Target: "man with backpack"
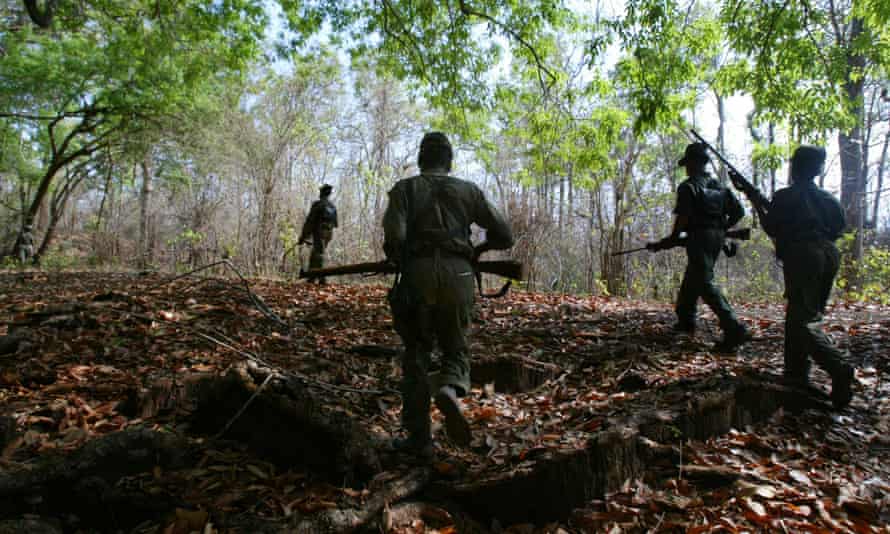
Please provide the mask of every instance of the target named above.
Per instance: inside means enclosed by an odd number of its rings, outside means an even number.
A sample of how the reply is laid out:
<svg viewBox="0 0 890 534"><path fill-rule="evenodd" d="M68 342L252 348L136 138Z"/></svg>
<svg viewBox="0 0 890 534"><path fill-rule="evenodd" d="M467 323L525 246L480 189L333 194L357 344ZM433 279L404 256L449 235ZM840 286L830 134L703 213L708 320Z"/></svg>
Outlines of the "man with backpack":
<svg viewBox="0 0 890 534"><path fill-rule="evenodd" d="M398 265L399 277L389 296L395 327L405 346L402 362L402 423L408 438L394 440L395 450L427 460L433 456L430 415L430 396L434 395L436 405L445 417L445 429L449 439L461 446L469 445L471 437L469 424L463 415L459 400L470 390L470 358L467 337L474 298L474 261L483 251L510 248L513 243L512 233L506 221L486 199L484 193L473 183L449 176L453 155L452 147L445 134L434 132L425 135L421 141L418 159L420 175L398 181L389 193L389 201L383 218L384 250L388 260ZM436 391L431 391L428 376L432 351L436 341L442 351L441 368ZM470 224L476 224L486 230L486 241L474 247L470 239Z"/></svg>
<svg viewBox="0 0 890 534"><path fill-rule="evenodd" d="M853 394L854 370L847 360L847 355L837 347L821 329L823 315L840 263L840 254L835 243L845 229L846 225L843 208L836 198L815 183L814 178L823 173L826 153L823 147L803 145L796 149L791 159L790 175L791 183L788 187L776 191L761 220L765 231L774 240L778 259L782 261L787 301L785 326L784 377L787 382L803 387L808 387L812 360L829 374L832 380L831 400L836 408L841 409L850 404Z"/></svg>
<svg viewBox="0 0 890 534"><path fill-rule="evenodd" d="M678 161L678 165L684 167L689 178L678 185L674 227L670 236L661 241L647 245L650 250L659 250L673 245L682 233L688 234L685 243L687 257L687 266L676 303L677 322L673 328L679 333L694 334L696 323L697 302L700 297L717 315L724 337L714 348L722 352L732 352L750 338L746 327L739 321L714 280L714 267L723 245L726 230L735 225L744 215L744 209L734 194L706 172L706 165L710 161L705 144L693 143L686 147L683 158Z"/></svg>
<svg viewBox="0 0 890 534"><path fill-rule="evenodd" d="M338 227L338 220L336 208L329 198L333 189L332 185L324 184L320 189L320 198L313 203L303 225L299 241L300 244L310 244L310 236L312 247L309 264L310 270L324 267L324 256L327 246L332 238L334 228ZM325 284L325 278L317 278L318 284Z"/></svg>

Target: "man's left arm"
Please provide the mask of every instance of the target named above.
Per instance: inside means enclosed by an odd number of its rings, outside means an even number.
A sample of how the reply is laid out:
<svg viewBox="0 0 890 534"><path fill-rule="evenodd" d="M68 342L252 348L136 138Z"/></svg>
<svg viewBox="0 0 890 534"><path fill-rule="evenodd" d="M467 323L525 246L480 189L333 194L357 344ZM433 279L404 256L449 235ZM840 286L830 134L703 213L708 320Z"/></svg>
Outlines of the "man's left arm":
<svg viewBox="0 0 890 534"><path fill-rule="evenodd" d="M317 218L318 206L318 200L312 204L312 205L308 214L307 215L302 228L300 236L299 243L308 243L309 238L313 233Z"/></svg>
<svg viewBox="0 0 890 534"><path fill-rule="evenodd" d="M489 250L503 250L511 248L514 243L514 239L511 228L506 220L499 212L485 197L484 193L478 189L474 191L475 197L476 212L473 218L475 223L486 230L486 240L475 247L474 255L477 259L481 254Z"/></svg>
<svg viewBox="0 0 890 534"><path fill-rule="evenodd" d="M677 202L674 210L675 218L671 233L667 239L677 239L681 233L688 230L689 225L694 206L694 193L692 187L689 183L684 182L677 188Z"/></svg>
<svg viewBox="0 0 890 534"><path fill-rule="evenodd" d="M831 219L829 226L833 234L831 239L837 239L842 235L847 225L844 211L842 206L838 200L833 196L829 194L830 200L830 215Z"/></svg>
<svg viewBox="0 0 890 534"><path fill-rule="evenodd" d="M382 224L384 232L384 252L388 260L397 263L401 260L403 248L407 235L407 215L404 195L400 188L396 185L389 193L389 197L388 204L384 213Z"/></svg>

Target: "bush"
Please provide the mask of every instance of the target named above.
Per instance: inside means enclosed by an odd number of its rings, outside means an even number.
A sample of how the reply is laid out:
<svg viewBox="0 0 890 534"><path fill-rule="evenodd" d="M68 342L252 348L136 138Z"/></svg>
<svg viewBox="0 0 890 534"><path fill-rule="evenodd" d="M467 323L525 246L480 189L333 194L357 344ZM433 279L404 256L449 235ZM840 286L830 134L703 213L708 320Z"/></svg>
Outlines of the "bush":
<svg viewBox="0 0 890 534"><path fill-rule="evenodd" d="M857 273L859 281L858 287L851 287L846 277L842 276L837 279L836 285L841 289L846 290L846 298L853 300L876 303L884 305L890 304L890 294L886 291L890 283L890 249L879 247L872 247L865 250L862 260L858 266Z"/></svg>

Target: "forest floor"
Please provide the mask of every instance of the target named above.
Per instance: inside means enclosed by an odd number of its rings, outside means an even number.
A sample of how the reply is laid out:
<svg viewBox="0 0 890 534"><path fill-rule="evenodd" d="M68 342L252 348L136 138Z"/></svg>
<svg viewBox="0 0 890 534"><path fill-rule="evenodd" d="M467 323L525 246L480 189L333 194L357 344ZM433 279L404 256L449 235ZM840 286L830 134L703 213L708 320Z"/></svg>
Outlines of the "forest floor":
<svg viewBox="0 0 890 534"><path fill-rule="evenodd" d="M827 394L831 382L820 369L813 372L814 389L798 390L781 385L783 310L779 304L735 305L756 338L733 355L718 354L709 349L719 335L713 315L703 310L697 337L674 336L670 306L603 297L578 297L518 292L478 303L472 336L474 389L462 400L475 436L470 447L461 450L444 439L439 412L433 408L436 458L431 466L417 466L387 452L386 441L399 429L399 351L382 285L317 285L263 280L209 277L29 271L0 274L0 532L339 532L737 532L769 530L791 532L890 532L890 309L855 304L833 304L824 327L857 365L854 401L845 411L832 410Z"/></svg>

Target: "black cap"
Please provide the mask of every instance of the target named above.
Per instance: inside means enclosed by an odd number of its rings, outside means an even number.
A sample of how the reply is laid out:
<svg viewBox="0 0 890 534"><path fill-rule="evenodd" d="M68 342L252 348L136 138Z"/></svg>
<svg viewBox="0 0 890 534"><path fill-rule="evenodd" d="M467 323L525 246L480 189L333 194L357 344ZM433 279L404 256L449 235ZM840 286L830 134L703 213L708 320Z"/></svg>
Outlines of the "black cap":
<svg viewBox="0 0 890 534"><path fill-rule="evenodd" d="M326 184L325 184L320 187L320 193L323 195L330 194L333 189L332 185Z"/></svg>
<svg viewBox="0 0 890 534"><path fill-rule="evenodd" d="M826 152L824 148L810 145L802 145L795 150L791 158L791 173L793 178L798 179L811 179L818 175L822 172L824 163L826 159Z"/></svg>
<svg viewBox="0 0 890 534"><path fill-rule="evenodd" d="M418 167L423 170L441 166L450 171L453 157L453 149L450 142L444 133L437 131L425 133L421 141L418 156Z"/></svg>
<svg viewBox="0 0 890 534"><path fill-rule="evenodd" d="M695 161L703 163L708 163L710 160L705 143L693 143L686 146L683 158L678 161L678 166L685 166L688 162Z"/></svg>
<svg viewBox="0 0 890 534"><path fill-rule="evenodd" d="M444 133L438 131L434 131L425 134L421 140L420 149L422 152L427 147L435 146L449 149L450 150L452 149L451 144L447 137Z"/></svg>

